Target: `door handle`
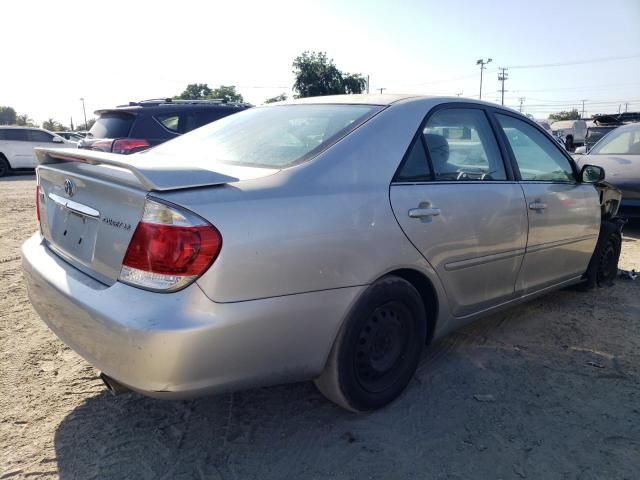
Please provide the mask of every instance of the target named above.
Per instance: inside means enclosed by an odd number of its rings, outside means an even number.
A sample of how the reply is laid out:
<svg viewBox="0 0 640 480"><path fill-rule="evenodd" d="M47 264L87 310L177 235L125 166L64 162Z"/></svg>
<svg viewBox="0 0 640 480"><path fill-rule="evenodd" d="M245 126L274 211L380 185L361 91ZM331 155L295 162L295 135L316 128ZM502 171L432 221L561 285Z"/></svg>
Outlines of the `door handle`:
<svg viewBox="0 0 640 480"><path fill-rule="evenodd" d="M441 212L439 208L413 208L408 211L409 218L423 218L428 217L439 216Z"/></svg>
<svg viewBox="0 0 640 480"><path fill-rule="evenodd" d="M539 201L529 202L529 209L534 210L543 210L547 208L547 204Z"/></svg>

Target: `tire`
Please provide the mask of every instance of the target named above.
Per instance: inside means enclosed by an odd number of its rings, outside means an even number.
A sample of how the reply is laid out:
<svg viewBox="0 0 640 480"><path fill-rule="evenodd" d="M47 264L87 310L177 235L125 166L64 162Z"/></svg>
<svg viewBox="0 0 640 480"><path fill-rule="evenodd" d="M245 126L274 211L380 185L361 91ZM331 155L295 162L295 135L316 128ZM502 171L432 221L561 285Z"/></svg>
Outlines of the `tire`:
<svg viewBox="0 0 640 480"><path fill-rule="evenodd" d="M567 136L567 138L565 140L565 147L567 151L571 151L571 153L574 149L574 145L573 138L572 136Z"/></svg>
<svg viewBox="0 0 640 480"><path fill-rule="evenodd" d="M366 412L383 407L399 396L406 387L415 373L426 338L427 324L425 309L421 296L411 283L399 277L387 276L376 282L367 289L351 311L340 330L330 353L325 369L314 382L319 391L327 398L342 407L353 412Z"/></svg>
<svg viewBox="0 0 640 480"><path fill-rule="evenodd" d="M603 222L596 247L591 259L585 276L587 280L584 286L586 290L598 287L609 287L614 284L618 273L618 264L622 242L620 230L622 225L614 222Z"/></svg>
<svg viewBox="0 0 640 480"><path fill-rule="evenodd" d="M3 177L8 175L11 173L11 169L9 164L6 159L1 153L0 156L0 177Z"/></svg>

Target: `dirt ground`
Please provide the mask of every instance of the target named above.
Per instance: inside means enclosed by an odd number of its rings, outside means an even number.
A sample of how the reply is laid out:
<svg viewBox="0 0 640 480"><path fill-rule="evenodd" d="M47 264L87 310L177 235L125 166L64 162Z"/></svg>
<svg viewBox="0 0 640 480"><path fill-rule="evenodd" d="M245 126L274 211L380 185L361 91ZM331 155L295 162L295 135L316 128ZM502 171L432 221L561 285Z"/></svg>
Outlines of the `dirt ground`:
<svg viewBox="0 0 640 480"><path fill-rule="evenodd" d="M16 176L0 183L0 479L37 478L84 479L228 479L353 479L450 479L473 478L500 479L638 479L640 472L640 281L619 280L614 287L589 293L565 290L480 321L432 346L426 353L414 381L400 399L381 411L368 415L350 415L324 400L310 383L272 387L192 401L159 401L129 393L115 398L105 391L94 369L64 345L42 323L27 302L20 266L19 246L35 229L34 176ZM640 227L636 226L625 234L621 268L640 270Z"/></svg>

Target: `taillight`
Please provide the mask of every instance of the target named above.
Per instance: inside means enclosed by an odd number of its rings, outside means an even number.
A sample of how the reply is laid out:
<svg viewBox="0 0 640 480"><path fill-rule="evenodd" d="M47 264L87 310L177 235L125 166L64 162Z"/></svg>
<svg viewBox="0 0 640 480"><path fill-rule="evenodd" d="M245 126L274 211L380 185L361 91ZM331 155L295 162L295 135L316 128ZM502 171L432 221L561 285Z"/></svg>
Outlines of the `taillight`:
<svg viewBox="0 0 640 480"><path fill-rule="evenodd" d="M219 255L223 239L215 227L196 215L173 206L169 206L153 200L147 199L143 216L134 233L125 255L119 279L123 282L136 286L158 291L174 291L189 285L205 272Z"/></svg>
<svg viewBox="0 0 640 480"><path fill-rule="evenodd" d="M145 149L150 147L150 143L146 139L141 139L122 138L113 141L112 149L110 150L114 153L123 154L128 154L137 152Z"/></svg>
<svg viewBox="0 0 640 480"><path fill-rule="evenodd" d="M94 150L107 152L111 152L112 144L113 144L113 140L109 139L101 139L103 140L98 140L90 144L89 149Z"/></svg>
<svg viewBox="0 0 640 480"><path fill-rule="evenodd" d="M40 222L40 189L39 185L36 185L36 195L35 199L36 215L38 222Z"/></svg>

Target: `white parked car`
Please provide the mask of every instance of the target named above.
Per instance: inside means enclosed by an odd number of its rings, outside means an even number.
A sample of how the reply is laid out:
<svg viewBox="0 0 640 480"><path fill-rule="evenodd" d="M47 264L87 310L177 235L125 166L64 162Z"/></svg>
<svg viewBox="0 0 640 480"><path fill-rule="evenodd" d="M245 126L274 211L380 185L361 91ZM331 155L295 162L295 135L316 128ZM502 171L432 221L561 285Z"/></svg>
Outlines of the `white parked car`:
<svg viewBox="0 0 640 480"><path fill-rule="evenodd" d="M37 163L34 151L34 147L63 148L71 148L77 146L76 142L66 140L54 133L40 128L24 127L8 127L2 126L0 129L0 177L7 175L13 170L20 169L34 169Z"/></svg>
<svg viewBox="0 0 640 480"><path fill-rule="evenodd" d="M558 121L551 124L551 128L553 136L558 136L564 138L566 149L572 151L576 146L584 144L587 132L587 123L583 120L566 120L562 121Z"/></svg>

